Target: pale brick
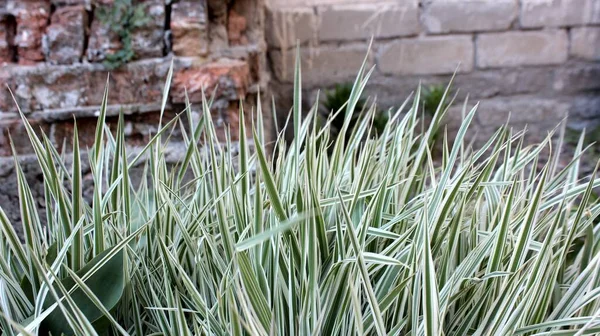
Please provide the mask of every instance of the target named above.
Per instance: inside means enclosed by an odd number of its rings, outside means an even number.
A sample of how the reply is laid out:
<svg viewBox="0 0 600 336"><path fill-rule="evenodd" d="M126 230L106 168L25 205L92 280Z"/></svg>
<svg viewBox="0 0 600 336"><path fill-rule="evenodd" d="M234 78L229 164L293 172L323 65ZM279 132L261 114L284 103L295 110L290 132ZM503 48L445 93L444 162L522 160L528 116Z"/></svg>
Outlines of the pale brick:
<svg viewBox="0 0 600 336"><path fill-rule="evenodd" d="M576 63L572 65L561 67L555 71L555 79L553 85L554 90L563 92L572 93L583 91L589 91L600 90L600 63L596 62L594 63L578 64Z"/></svg>
<svg viewBox="0 0 600 336"><path fill-rule="evenodd" d="M565 62L568 56L568 42L567 33L563 30L555 30L553 31L511 32L483 34L478 37L477 42L477 66L482 68L501 67L519 66L524 65L538 65L559 64Z"/></svg>
<svg viewBox="0 0 600 336"><path fill-rule="evenodd" d="M476 114L478 120L481 125L492 126L500 126L508 122L510 114L510 123L514 125L535 124L539 124L541 120L545 123L556 124L567 115L570 109L570 104L564 101L552 98L543 98L531 96L514 96L508 97L495 98L481 101Z"/></svg>
<svg viewBox="0 0 600 336"><path fill-rule="evenodd" d="M319 16L318 32L320 41L348 40L367 39L372 36L379 38L414 35L418 33L419 29L418 4L418 0L409 0L400 2L398 1L324 6L318 8Z"/></svg>
<svg viewBox="0 0 600 336"><path fill-rule="evenodd" d="M600 27L585 27L583 28L573 28L571 31L571 55L588 60L600 60Z"/></svg>
<svg viewBox="0 0 600 336"><path fill-rule="evenodd" d="M347 45L342 47L324 46L313 49L305 49L301 50L301 59L302 81L308 85L318 84L320 86L324 86L346 80L352 80L356 75L367 53L367 47L362 44L358 45ZM275 75L280 82L292 82L294 75L295 52L271 51L270 56Z"/></svg>
<svg viewBox="0 0 600 336"><path fill-rule="evenodd" d="M504 30L510 27L517 17L518 11L518 5L517 0L434 0L425 9L423 13L423 21L429 33L473 32L480 31Z"/></svg>
<svg viewBox="0 0 600 336"><path fill-rule="evenodd" d="M458 68L458 72L468 72L473 69L474 49L472 38L469 36L441 36L437 37L429 37L414 39L401 40L390 44L382 48L378 60L379 69L386 74L447 74L452 73Z"/></svg>
<svg viewBox="0 0 600 336"><path fill-rule="evenodd" d="M312 8L287 8L283 9L276 9L267 11L266 38L269 45L285 49L296 45L297 42L303 44L316 39L316 16Z"/></svg>
<svg viewBox="0 0 600 336"><path fill-rule="evenodd" d="M596 0L522 0L521 7L521 25L524 27L554 27L571 26L592 23L600 23L600 1Z"/></svg>

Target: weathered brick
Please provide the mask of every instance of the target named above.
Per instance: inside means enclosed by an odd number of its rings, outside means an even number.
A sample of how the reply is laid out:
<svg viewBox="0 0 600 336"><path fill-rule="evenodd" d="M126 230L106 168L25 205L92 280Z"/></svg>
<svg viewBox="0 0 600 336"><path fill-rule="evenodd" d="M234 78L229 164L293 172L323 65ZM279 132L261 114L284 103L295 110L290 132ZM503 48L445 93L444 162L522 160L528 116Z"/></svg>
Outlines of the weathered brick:
<svg viewBox="0 0 600 336"><path fill-rule="evenodd" d="M85 36L84 32L87 25L87 14L84 7L80 6L70 6L58 8L53 14L51 18L51 23L48 27L44 39L45 51L47 60L52 63L65 64L74 63L79 61L83 54Z"/></svg>
<svg viewBox="0 0 600 336"><path fill-rule="evenodd" d="M11 138L17 154L21 155L33 153L33 149L23 122L19 117L15 116L11 117L3 117L0 121L0 156L13 156L10 140ZM38 136L43 132L47 134L50 128L50 125L40 120L36 120L30 119L29 122Z"/></svg>
<svg viewBox="0 0 600 336"><path fill-rule="evenodd" d="M31 0L29 1L12 1L8 3L8 10L15 15L17 26L17 30L15 39L15 43L18 48L19 64L32 64L37 62L41 62L45 59L42 49L42 40L48 21L50 14L50 4L49 0Z"/></svg>
<svg viewBox="0 0 600 336"><path fill-rule="evenodd" d="M521 16L520 20L523 27L558 27L579 25L591 23L600 23L600 3L596 0L522 0L521 5Z"/></svg>
<svg viewBox="0 0 600 336"><path fill-rule="evenodd" d="M186 90L191 103L201 102L203 93L208 96L217 88L216 99L236 100L245 97L249 84L249 67L247 62L238 60L220 60L220 61L202 64L180 69L174 73L172 84L171 96L174 103L184 103Z"/></svg>
<svg viewBox="0 0 600 336"><path fill-rule="evenodd" d="M118 35L111 29L110 24L100 13L104 13L108 12L110 4L104 4L98 3L96 6L94 19L92 20L89 39L86 53L88 62L101 62L105 60L107 55L113 54L122 48L122 44Z"/></svg>
<svg viewBox="0 0 600 336"><path fill-rule="evenodd" d="M136 59L159 57L163 55L164 43L164 37L165 7L164 0L143 0L138 3L139 6L143 6L144 13L149 19L134 29L131 34L132 44L132 48Z"/></svg>
<svg viewBox="0 0 600 336"><path fill-rule="evenodd" d="M0 20L0 64L3 64L12 62L15 56L14 53L14 37L17 23L7 17L2 17Z"/></svg>
<svg viewBox="0 0 600 336"><path fill-rule="evenodd" d="M518 5L517 0L434 0L426 6L423 15L423 22L429 33L473 32L482 31L504 30L510 27L517 17L518 11Z"/></svg>
<svg viewBox="0 0 600 336"><path fill-rule="evenodd" d="M532 65L559 64L565 62L568 56L568 42L567 33L563 30L553 30L549 31L508 32L500 33L480 34L477 40L477 66L483 68Z"/></svg>
<svg viewBox="0 0 600 336"><path fill-rule="evenodd" d="M124 127L124 133L127 146L144 146L158 130L160 115L159 111L145 113L126 116ZM71 152L71 146L74 133L74 123L72 119L67 120L57 121L52 124L51 140L56 146L62 147L63 142L67 144L66 151ZM80 145L83 148L90 148L94 144L97 121L97 117L85 117L76 119ZM119 116L110 116L106 118L106 123L113 132L116 132ZM168 110L163 113L163 124L169 121L177 114L172 111ZM180 133L178 129L174 127L171 141L175 141L180 140Z"/></svg>
<svg viewBox="0 0 600 336"><path fill-rule="evenodd" d="M5 82L13 92L18 104L25 113L57 109L65 109L83 106L99 106L102 101L103 91L108 75L108 70L103 65L86 63L81 63L67 66L59 65L39 67L20 66L4 68L0 74L0 82ZM161 59L148 60L132 62L111 72L109 86L109 104L154 104L161 101L164 82L170 63ZM10 98L0 99L0 111L14 111L14 105Z"/></svg>
<svg viewBox="0 0 600 336"><path fill-rule="evenodd" d="M62 146L65 142L67 151L71 151L74 133L75 123L72 119L52 123L52 130L50 133L52 138L50 140L56 145ZM76 122L77 126L79 144L81 148L89 148L93 147L95 139L95 134L97 122L97 118L77 118ZM107 118L107 123L113 130L115 123L113 118Z"/></svg>
<svg viewBox="0 0 600 336"><path fill-rule="evenodd" d="M394 42L382 47L378 59L378 65L381 71L387 74L444 74L453 73L457 68L459 72L468 72L472 70L473 66L474 50L473 41L470 36L441 36L437 37L428 37L413 39L402 40Z"/></svg>
<svg viewBox="0 0 600 336"><path fill-rule="evenodd" d="M82 5L86 7L86 8L90 8L92 0L51 0L51 3L56 6L63 6Z"/></svg>
<svg viewBox="0 0 600 336"><path fill-rule="evenodd" d="M301 56L302 82L308 85L318 84L320 86L327 85L347 80L351 80L355 77L360 66L367 53L367 47L361 43L357 45L345 45L340 47L324 46L312 49L305 49L301 50ZM295 57L295 53L276 50L270 52L271 63L276 77L280 82L292 82L293 80Z"/></svg>
<svg viewBox="0 0 600 336"><path fill-rule="evenodd" d="M169 61L161 59L152 59L150 60L142 60L130 63L113 71L110 73L109 94L109 104L155 104L161 101L163 94L164 83L169 67ZM84 97L86 97L86 105L100 105L104 87L106 83L107 75L107 70L103 67L94 68L95 71L89 72L88 80Z"/></svg>
<svg viewBox="0 0 600 336"><path fill-rule="evenodd" d="M600 60L600 27L585 27L581 28L575 28L571 29L571 55L583 59L595 61Z"/></svg>
<svg viewBox="0 0 600 336"><path fill-rule="evenodd" d="M316 41L317 32L316 31L316 24L317 26L316 16L312 8L303 7L299 8L283 8L269 9L267 12L267 25L266 35L267 43L271 46L279 47L283 49L295 46L297 42L301 44L305 44L310 41Z"/></svg>
<svg viewBox="0 0 600 336"><path fill-rule="evenodd" d="M131 50L134 55L134 59L140 59L158 57L163 56L164 42L164 34L165 6L163 0L141 0L136 2L136 6L140 6L148 20L136 23L136 27L132 29L130 36L131 42ZM106 59L107 55L111 55L123 49L123 45L121 39L111 26L110 11L112 4L114 0L100 0L96 5L94 21L93 19L92 23L87 52L87 59L92 62L100 62Z"/></svg>
<svg viewBox="0 0 600 336"><path fill-rule="evenodd" d="M271 6L279 8L302 7L321 5L346 4L353 2L364 2L364 0L269 0L268 3ZM373 0L376 1L389 2L389 0Z"/></svg>
<svg viewBox="0 0 600 336"><path fill-rule="evenodd" d="M247 22L246 18L242 15L238 14L235 10L231 9L229 12L228 21L227 23L228 39L230 45L244 45L248 44L248 39L244 34L247 28Z"/></svg>
<svg viewBox="0 0 600 336"><path fill-rule="evenodd" d="M172 4L171 15L171 21L170 25L172 36L172 49L176 56L201 56L206 54L208 45L207 28L207 8L204 0L199 1L195 0L180 0Z"/></svg>
<svg viewBox="0 0 600 336"><path fill-rule="evenodd" d="M408 0L403 2L395 1L370 3L350 4L327 6L319 7L318 29L319 39L323 41L367 39L372 36L379 38L414 35L418 33L419 27L418 0Z"/></svg>

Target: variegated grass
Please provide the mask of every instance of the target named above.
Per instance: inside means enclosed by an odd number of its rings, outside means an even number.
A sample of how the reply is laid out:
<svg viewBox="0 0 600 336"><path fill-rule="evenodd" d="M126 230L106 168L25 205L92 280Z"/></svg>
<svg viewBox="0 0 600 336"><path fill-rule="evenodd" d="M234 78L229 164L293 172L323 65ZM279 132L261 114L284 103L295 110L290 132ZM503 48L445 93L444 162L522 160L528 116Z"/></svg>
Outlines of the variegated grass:
<svg viewBox="0 0 600 336"><path fill-rule="evenodd" d="M478 149L468 145L466 134L477 108L463 111L464 121L454 139L443 138L440 164L434 165L431 153L433 136L448 110L447 90L430 124L424 130L421 122L420 89L398 109L390 111L388 126L375 138L368 137L376 108L372 105L352 130L347 126L371 73L363 63L347 103L341 111L345 121L336 139L329 139L330 124L313 129L318 103L306 110L301 104L301 68L296 62L293 119L294 141L286 144L280 135L274 145L279 156L270 155L259 100L249 130L244 119L251 112L240 111L239 152L234 156L229 135L225 146L219 143L211 116L211 99L203 100L201 120L193 124L189 102L182 116L161 123L159 131L143 149L132 155L127 146L122 115L114 135L105 125L108 85L105 92L94 146L87 151L95 188L91 202L82 199L81 150L75 130L71 159L65 161L44 135L38 137L23 115L24 122L44 176L47 223L43 224L38 216L38 206L15 158L24 235L22 244L4 213L0 209L0 321L4 335L59 333L82 335L319 335L588 335L600 332L600 249L597 219L600 207L590 196L600 180L578 175L584 149L581 141L569 159L561 158L551 134L539 144L525 145L522 132L502 127ZM185 144L185 156L174 166L164 158L169 145L169 131L180 127ZM130 169L141 164L149 179L133 185ZM172 71L165 85L164 111Z"/></svg>

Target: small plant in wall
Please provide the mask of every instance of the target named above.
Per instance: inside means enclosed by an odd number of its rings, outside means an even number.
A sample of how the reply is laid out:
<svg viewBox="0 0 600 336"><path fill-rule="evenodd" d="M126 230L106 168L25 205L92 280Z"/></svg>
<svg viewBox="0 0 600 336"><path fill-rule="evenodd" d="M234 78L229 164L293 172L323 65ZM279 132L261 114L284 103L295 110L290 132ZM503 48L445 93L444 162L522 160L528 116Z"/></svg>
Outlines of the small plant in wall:
<svg viewBox="0 0 600 336"><path fill-rule="evenodd" d="M435 114L439 106L440 111L444 111L448 107L449 103L443 99L446 88L446 86L439 84L435 84L427 87L424 87L421 96L422 104L425 118L428 120L432 119ZM432 137L432 141L435 142L439 135L439 128L434 130Z"/></svg>
<svg viewBox="0 0 600 336"><path fill-rule="evenodd" d="M345 116L344 110L346 102L349 100L352 92L352 83L343 83L341 84L337 84L334 88L327 92L325 99L322 105L326 112L327 119L331 118L331 127L335 130L340 131L343 125ZM362 97L357 102L355 109L358 113L353 115L348 127L350 133L355 125L368 111L365 107L366 105L366 99ZM373 120L372 131L375 134L381 134L387 122L388 118L386 114L380 111L376 111Z"/></svg>
<svg viewBox="0 0 600 336"><path fill-rule="evenodd" d="M144 11L144 5L135 0L114 0L112 4L107 6L100 6L96 8L97 17L100 21L108 26L111 33L117 35L121 44L121 48L113 53L107 54L104 63L109 69L117 68L130 61L134 58L135 54L132 43L132 34L135 29L147 23L150 18L146 17Z"/></svg>

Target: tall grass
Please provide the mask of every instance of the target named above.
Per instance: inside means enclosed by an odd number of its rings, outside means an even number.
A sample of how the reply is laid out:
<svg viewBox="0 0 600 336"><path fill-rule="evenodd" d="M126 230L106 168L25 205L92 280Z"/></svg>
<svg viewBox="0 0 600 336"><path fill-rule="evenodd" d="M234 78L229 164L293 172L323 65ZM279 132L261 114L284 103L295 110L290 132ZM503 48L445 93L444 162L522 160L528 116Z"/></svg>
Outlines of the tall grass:
<svg viewBox="0 0 600 336"><path fill-rule="evenodd" d="M44 227L38 216L38 205L15 158L24 235L22 244L4 213L0 209L0 319L4 335L54 334L95 335L352 335L586 335L600 333L600 249L597 219L600 207L591 197L592 189L600 184L599 179L579 178L579 167L584 150L581 143L568 159L562 158L550 135L540 144L525 146L522 133L502 127L480 148L469 147L464 137L478 107L464 113L464 122L454 139L443 138L440 164L433 165L431 137L447 111L446 93L430 125L422 131L420 90L393 113L383 132L376 138L367 137L376 108L372 105L352 130L348 126L362 92L372 72L361 66L349 100L340 113L345 116L339 135L330 141L330 124L320 129L311 128L319 106L301 107L301 71L297 61L293 115L295 140L287 145L280 137L275 143L277 158L267 153L262 109L258 101L251 128L246 127L244 111L240 111L239 154L219 144L211 117L211 99L204 99L202 119L195 124L192 117L161 121L160 130L142 151L131 154L126 145L122 116L115 135L105 125L107 91L99 118L95 143L88 154L95 189L90 204L82 198L81 151L75 131L71 160L58 153L43 134L40 138L22 116L44 176L47 222ZM186 146L185 157L176 166L168 166L165 154L171 129L180 127ZM133 185L130 170L142 164L149 179ZM168 73L163 104L164 109L172 72ZM189 103L183 114L191 115Z"/></svg>

